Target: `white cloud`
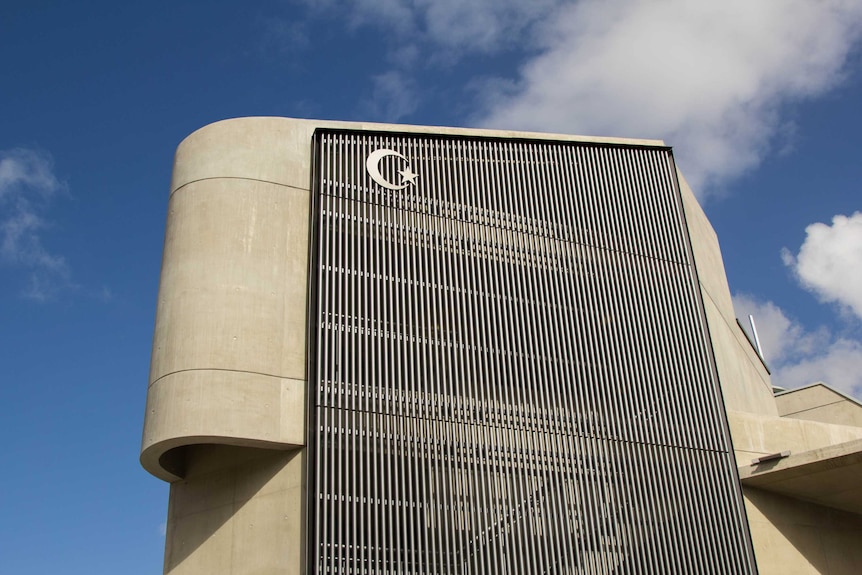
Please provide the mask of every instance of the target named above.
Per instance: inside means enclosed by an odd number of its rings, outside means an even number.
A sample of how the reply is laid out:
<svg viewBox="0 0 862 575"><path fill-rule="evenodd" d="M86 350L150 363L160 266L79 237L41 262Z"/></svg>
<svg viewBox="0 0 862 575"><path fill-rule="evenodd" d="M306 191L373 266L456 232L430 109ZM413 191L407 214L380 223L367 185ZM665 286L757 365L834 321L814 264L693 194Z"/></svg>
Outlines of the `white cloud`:
<svg viewBox="0 0 862 575"><path fill-rule="evenodd" d="M522 60L521 70L510 76L490 78L463 87L467 95L478 96L478 112L471 123L500 128L663 139L677 150L677 158L690 183L700 194L719 191L723 183L757 166L768 153L788 150L788 136L793 134L791 105L822 94L841 81L848 54L862 34L862 3L857 0L725 0L721 2L692 2L685 0L383 0L303 0L312 13L338 17L349 27L370 26L380 30L390 42L389 66L420 81L423 66L404 65L403 51L422 53L422 64L459 61L468 56L508 53Z"/></svg>
<svg viewBox="0 0 862 575"><path fill-rule="evenodd" d="M451 57L473 52L490 53L520 48L526 43L533 44L533 26L544 21L562 5L569 4L571 0L358 0L346 3L335 0L303 0L314 11L336 12L352 27L373 25L384 29L399 41L428 43L447 52L446 56Z"/></svg>
<svg viewBox="0 0 862 575"><path fill-rule="evenodd" d="M750 314L754 316L766 361L772 370L772 383L787 389L822 381L844 392L862 399L862 341L835 335L824 326L814 331L807 330L798 322L789 317L771 301L763 302L744 294L736 294L732 300L738 317L745 318Z"/></svg>
<svg viewBox="0 0 862 575"><path fill-rule="evenodd" d="M447 48L465 51L496 52L502 49L511 49L517 46L519 42L532 41L527 36L535 24L542 22L545 18L567 2L558 0L474 0L470 1L458 0L420 0L415 4L428 39Z"/></svg>
<svg viewBox="0 0 862 575"><path fill-rule="evenodd" d="M857 0L757 0L728 0L710 3L681 0L586 0L558 8L546 30L544 51L524 66L510 93L494 93L488 98L489 111L480 118L482 124L500 127L665 139L677 148L680 165L696 188L708 187L755 167L772 147L782 145L773 138L782 131L785 105L823 93L840 81L848 52L862 33L862 4Z"/></svg>
<svg viewBox="0 0 862 575"><path fill-rule="evenodd" d="M786 387L795 387L819 381L823 381L838 389L856 397L862 400L862 343L856 340L837 338L831 342L829 346L821 350L820 354L809 357L801 358L796 362L782 366L775 375L780 384Z"/></svg>
<svg viewBox="0 0 862 575"><path fill-rule="evenodd" d="M772 302L761 302L753 297L745 294L736 294L733 299L735 311L747 328L747 315L753 315L757 326L757 330L765 358L771 363L778 365L801 355L809 355L828 342L828 334L821 332L809 333L798 323L787 317L783 310Z"/></svg>
<svg viewBox="0 0 862 575"><path fill-rule="evenodd" d="M4 200L20 192L23 187L37 194L43 199L47 199L59 190L62 186L53 173L53 167L51 159L47 154L22 148L18 148L0 152L0 200Z"/></svg>
<svg viewBox="0 0 862 575"><path fill-rule="evenodd" d="M49 299L61 289L70 285L70 273L65 258L49 251L43 244L41 234L48 226L48 222L41 215L63 186L54 173L50 156L44 153L26 149L0 150L0 263L29 270L29 281L22 294L32 299L41 300Z"/></svg>
<svg viewBox="0 0 862 575"><path fill-rule="evenodd" d="M806 227L806 238L795 257L788 249L783 250L782 255L785 264L791 268L802 285L825 302L835 303L862 319L862 212L855 212L851 216L837 215L833 217L831 226L823 223L814 223Z"/></svg>
<svg viewBox="0 0 862 575"><path fill-rule="evenodd" d="M366 103L366 113L374 120L395 123L414 112L418 106L419 98L411 79L396 71L390 71L373 78L372 97Z"/></svg>

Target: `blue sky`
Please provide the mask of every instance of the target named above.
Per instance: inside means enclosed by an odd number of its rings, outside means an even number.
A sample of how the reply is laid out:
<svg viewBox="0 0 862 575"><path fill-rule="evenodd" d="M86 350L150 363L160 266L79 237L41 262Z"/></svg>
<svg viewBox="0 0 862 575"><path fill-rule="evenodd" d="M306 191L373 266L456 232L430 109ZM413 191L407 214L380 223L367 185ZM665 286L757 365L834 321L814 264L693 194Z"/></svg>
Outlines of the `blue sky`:
<svg viewBox="0 0 862 575"><path fill-rule="evenodd" d="M710 8L678 0L485 1L417 0L206 2L65 2L5 0L0 20L0 360L3 370L0 398L6 467L0 479L0 567L5 573L160 573L168 486L146 474L137 463L172 156L179 141L199 127L232 116L265 115L487 127L665 139L700 197L722 243L726 267L739 314L754 313L776 384L794 386L822 379L862 399L862 165L858 135L862 133L862 3L848 0L728 0Z"/></svg>

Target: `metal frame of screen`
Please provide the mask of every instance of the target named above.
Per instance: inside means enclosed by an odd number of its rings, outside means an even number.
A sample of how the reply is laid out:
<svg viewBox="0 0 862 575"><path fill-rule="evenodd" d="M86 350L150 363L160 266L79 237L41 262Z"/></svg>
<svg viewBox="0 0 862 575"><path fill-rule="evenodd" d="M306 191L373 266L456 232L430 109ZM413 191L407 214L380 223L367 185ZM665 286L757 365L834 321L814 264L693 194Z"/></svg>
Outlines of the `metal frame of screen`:
<svg viewBox="0 0 862 575"><path fill-rule="evenodd" d="M324 130L315 133L309 401L308 572L329 574L394 573L754 573L755 566L672 157L669 148ZM393 190L381 186L365 169L369 153L391 149L375 165ZM413 183L398 174L408 165L418 176Z"/></svg>

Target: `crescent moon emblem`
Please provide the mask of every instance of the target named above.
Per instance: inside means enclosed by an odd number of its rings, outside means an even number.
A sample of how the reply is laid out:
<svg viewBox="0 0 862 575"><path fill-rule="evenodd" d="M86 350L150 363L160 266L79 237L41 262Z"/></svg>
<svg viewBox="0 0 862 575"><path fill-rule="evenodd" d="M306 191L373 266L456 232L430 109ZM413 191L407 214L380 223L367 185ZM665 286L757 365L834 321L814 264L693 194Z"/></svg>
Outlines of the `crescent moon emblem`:
<svg viewBox="0 0 862 575"><path fill-rule="evenodd" d="M369 154L366 161L366 170L374 182L387 189L392 190L400 190L408 187L408 182L405 182L400 185L393 184L384 178L380 172L380 161L385 157L390 156L394 156L407 161L406 157L396 151L388 149L378 149Z"/></svg>

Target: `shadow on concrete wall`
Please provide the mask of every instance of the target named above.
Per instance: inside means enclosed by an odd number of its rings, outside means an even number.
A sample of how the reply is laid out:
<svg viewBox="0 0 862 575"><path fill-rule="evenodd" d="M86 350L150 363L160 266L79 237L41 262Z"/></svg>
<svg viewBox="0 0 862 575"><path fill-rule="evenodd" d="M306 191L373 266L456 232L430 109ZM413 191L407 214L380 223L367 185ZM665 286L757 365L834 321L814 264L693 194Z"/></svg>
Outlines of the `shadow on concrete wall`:
<svg viewBox="0 0 862 575"><path fill-rule="evenodd" d="M745 488L744 492L749 504L749 514L760 574L817 573L832 575L859 575L862 571L862 516L754 488Z"/></svg>
<svg viewBox="0 0 862 575"><path fill-rule="evenodd" d="M220 548L234 543L232 533L222 534L225 541L213 540L211 548L201 549L208 541L218 536L220 530L238 514L244 506L269 485L284 481L275 478L296 458L301 456L301 450L283 451L221 445L196 445L185 448L186 473L183 480L171 484L168 529L166 534L165 573L169 573L191 557L199 550L210 555L230 555L233 550ZM220 563L216 557L202 558L201 564ZM226 570L229 565L219 565Z"/></svg>

